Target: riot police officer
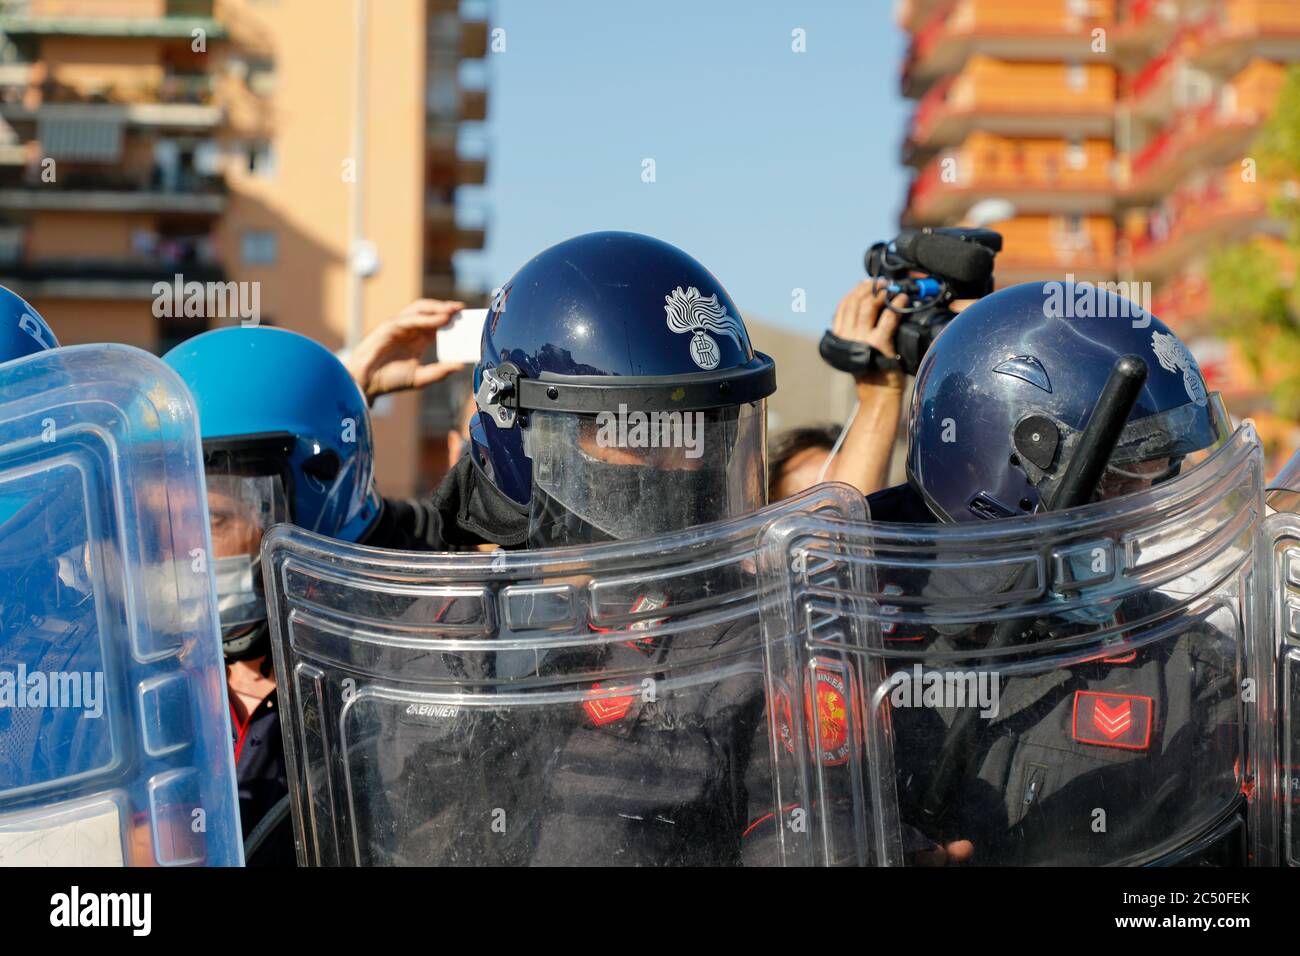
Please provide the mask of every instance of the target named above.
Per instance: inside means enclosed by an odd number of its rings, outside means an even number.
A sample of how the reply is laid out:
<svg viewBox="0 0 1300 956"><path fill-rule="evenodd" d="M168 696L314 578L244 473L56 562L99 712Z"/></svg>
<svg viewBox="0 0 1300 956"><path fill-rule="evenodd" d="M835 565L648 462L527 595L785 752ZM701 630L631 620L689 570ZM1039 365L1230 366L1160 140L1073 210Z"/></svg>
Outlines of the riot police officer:
<svg viewBox="0 0 1300 956"><path fill-rule="evenodd" d="M35 720L25 725L20 711L0 708L0 778L20 778L18 770L51 760L54 751L68 744L60 737L70 737L79 725L75 720L54 733ZM58 346L54 333L38 312L23 299L0 285L0 364ZM17 559L12 563L4 561L4 578L21 587L45 589L50 581L57 590L63 586L55 570L46 561L32 562L32 548L5 547L5 557ZM0 533L8 542L17 540L34 521L39 525L48 501L24 501L17 507L0 500ZM34 643L31 651L18 647L10 649L16 659L39 659L46 652ZM25 607L25 602L15 602L13 610L19 612ZM22 631L15 620L15 631L22 639ZM54 596L50 604L57 607L61 602Z"/></svg>
<svg viewBox="0 0 1300 956"><path fill-rule="evenodd" d="M1008 677L1003 683L1004 716L981 722L972 738L956 741L953 723L930 710L895 710L902 818L931 840L917 839L912 848L951 863L970 857L985 863L1068 863L1149 859L1162 839L1158 822L1236 788L1209 759L1215 741L1235 728L1234 687L1223 666L1233 648L1208 622L1177 640L1151 643L1130 652L1079 662L1049 679ZM1096 288L1084 290L1096 300L1085 314L1066 316L1059 283L1029 283L1002 290L965 309L939 337L919 368L908 421L907 483L867 498L873 521L970 523L1045 512L1117 357L1134 354L1144 360L1149 373L1092 498L1107 501L1163 483L1189 470L1226 440L1232 429L1217 395L1210 394L1191 352L1159 319L1130 301ZM1005 571L991 570L978 580L898 568L896 590L935 595L958 587L973 597L1010 589ZM951 655L988 639L988 630L961 625L915 629L900 625L884 638ZM1167 601L1155 596L1121 611L1101 604L1066 614L1081 626L1123 628L1128 621L1170 613ZM1184 846L1163 849L1167 859L1239 838L1239 816L1229 815L1206 831L1181 834ZM956 745L971 751L957 780L943 784L934 778L940 752ZM1125 807L1124 826L1114 825L1103 839L1088 830L1096 807ZM1062 639L1060 619L1043 633L1019 636L1022 641Z"/></svg>
<svg viewBox="0 0 1300 956"><path fill-rule="evenodd" d="M391 503L368 543L382 546L440 550L470 544L540 547L639 537L746 513L766 504L763 400L775 390L774 362L752 350L742 319L720 284L701 264L666 242L633 233L603 232L575 237L541 252L519 270L495 295L485 324L482 355L473 375L478 412L471 425L471 453L458 461L435 494L422 501Z"/></svg>
<svg viewBox="0 0 1300 956"><path fill-rule="evenodd" d="M290 522L329 536L353 541L362 539L378 522L383 505L374 484L373 440L366 401L340 360L318 343L294 332L269 327L232 327L205 332L173 348L163 357L191 389L199 415L214 552L214 566L230 697L235 753L245 837L288 795L259 552L262 535L275 523ZM267 849L267 863L293 863L286 804L285 826Z"/></svg>
<svg viewBox="0 0 1300 956"><path fill-rule="evenodd" d="M576 237L539 253L504 284L491 303L474 381L477 412L471 428L472 445L430 499L387 503L367 544L419 551L493 543L508 549L585 545L647 537L755 512L766 504L766 399L776 388L773 360L753 350L740 313L719 282L697 261L669 244L639 234L608 232ZM706 684L707 690L638 707L578 702L528 722L503 709L449 707L449 714L395 711L349 759L359 831L375 835L359 853L368 862L627 863L737 863L750 809L744 779L763 720L762 673L754 667ZM538 656L538 668L554 682L567 672L663 671L734 655L761 655L755 614L741 624L637 640L651 620L632 626L623 641L592 631L590 642ZM698 601L703 593L724 593L723 571L694 575L690 590L648 582L620 613L631 614ZM510 655L504 651L481 673L460 655L447 655L463 694L490 693ZM439 612L439 626L470 627L478 601L451 599ZM512 826L504 839L475 826L481 807L499 807ZM593 773L624 784L607 794Z"/></svg>
<svg viewBox="0 0 1300 956"><path fill-rule="evenodd" d="M39 313L10 290L0 289L0 632L0 670L7 688L31 687L31 695L0 694L0 789L6 793L5 814L25 836L0 856L14 865L236 865L242 860L226 704L221 692L216 609L204 556L208 530L200 502L203 484L193 406L179 378L154 356L120 344L61 347ZM205 826L192 826L200 812Z"/></svg>

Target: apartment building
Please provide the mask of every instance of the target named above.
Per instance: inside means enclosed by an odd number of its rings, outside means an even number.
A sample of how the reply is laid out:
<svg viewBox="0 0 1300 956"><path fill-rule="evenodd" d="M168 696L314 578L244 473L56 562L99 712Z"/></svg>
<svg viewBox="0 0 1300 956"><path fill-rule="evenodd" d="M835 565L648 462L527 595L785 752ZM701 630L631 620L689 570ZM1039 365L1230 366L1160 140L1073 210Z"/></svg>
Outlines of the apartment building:
<svg viewBox="0 0 1300 956"><path fill-rule="evenodd" d="M1216 338L1209 317L1205 262L1215 248L1250 237L1280 238L1284 227L1269 216L1270 185L1250 176L1247 153L1254 134L1275 107L1288 64L1300 62L1300 4L1292 0L900 0L896 19L912 37L900 80L904 94L918 101L904 138L903 160L917 169L901 216L907 225L957 224L983 209L997 210L997 221L981 219L1006 237L997 272L1001 284L1039 279L1150 282L1152 309L1193 345L1213 386L1224 392L1234 413L1256 415L1267 438L1295 444L1295 424L1271 421L1258 384L1233 351Z"/></svg>
<svg viewBox="0 0 1300 956"><path fill-rule="evenodd" d="M483 184L486 175L484 58L488 47L487 5L453 0L3 0L0 13L0 282L26 296L50 320L62 342L118 341L159 352L204 329L250 319L302 332L338 350L420 295L482 297L456 280L455 253L483 248L487 217L462 196L462 187ZM374 411L382 491L403 495L419 490L442 458L460 396L448 387L382 402ZM235 283L236 295L205 298L202 311L159 302L158 283Z"/></svg>

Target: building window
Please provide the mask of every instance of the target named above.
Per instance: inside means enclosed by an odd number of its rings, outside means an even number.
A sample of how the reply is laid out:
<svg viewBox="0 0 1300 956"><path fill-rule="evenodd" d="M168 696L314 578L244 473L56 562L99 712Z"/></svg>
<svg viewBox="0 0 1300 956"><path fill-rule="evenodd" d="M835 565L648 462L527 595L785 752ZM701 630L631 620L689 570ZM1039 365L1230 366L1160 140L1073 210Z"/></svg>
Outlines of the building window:
<svg viewBox="0 0 1300 956"><path fill-rule="evenodd" d="M275 65L272 60L231 56L226 62L226 68L229 73L243 82L247 89L258 96L269 96L273 94L277 85Z"/></svg>
<svg viewBox="0 0 1300 956"><path fill-rule="evenodd" d="M247 148L248 168L250 173L263 178L273 178L276 173L276 163L274 150L270 141L258 141L249 144Z"/></svg>
<svg viewBox="0 0 1300 956"><path fill-rule="evenodd" d="M1066 143L1065 156L1065 161L1067 168L1078 170L1087 167L1087 156L1085 147L1081 138L1073 137Z"/></svg>
<svg viewBox="0 0 1300 956"><path fill-rule="evenodd" d="M260 231L250 230L244 232L241 238L241 258L246 265L272 265L276 263L278 258L278 243L276 233L269 231Z"/></svg>
<svg viewBox="0 0 1300 956"><path fill-rule="evenodd" d="M233 169L241 173L263 178L274 178L277 172L277 164L275 150L271 141L265 140L236 141L229 144L226 148Z"/></svg>
<svg viewBox="0 0 1300 956"><path fill-rule="evenodd" d="M274 63L269 60L250 60L247 65L246 82L248 89L257 95L265 97L272 95L275 91L277 83Z"/></svg>
<svg viewBox="0 0 1300 956"><path fill-rule="evenodd" d="M1066 65L1066 82L1069 89L1076 92L1085 90L1088 85L1088 77L1086 67L1081 64L1074 63Z"/></svg>

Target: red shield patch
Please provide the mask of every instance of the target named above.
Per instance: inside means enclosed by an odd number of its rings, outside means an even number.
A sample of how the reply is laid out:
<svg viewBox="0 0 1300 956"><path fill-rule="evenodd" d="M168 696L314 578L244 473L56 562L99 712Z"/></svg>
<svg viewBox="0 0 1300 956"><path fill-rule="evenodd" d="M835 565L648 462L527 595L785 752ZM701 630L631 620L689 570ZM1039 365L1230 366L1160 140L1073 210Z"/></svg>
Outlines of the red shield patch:
<svg viewBox="0 0 1300 956"><path fill-rule="evenodd" d="M815 733L813 740L815 746L819 746L822 764L828 766L838 765L847 761L849 756L849 720L851 704L847 683L840 673L819 668L815 676L815 694L808 702L810 711L815 705L815 712L808 715L810 733Z"/></svg>
<svg viewBox="0 0 1300 956"><path fill-rule="evenodd" d="M665 596L661 594L640 596L631 609L631 613L637 613L648 610L656 610L663 607L668 603ZM652 653L655 648L655 638L650 637L626 641L626 645L647 654ZM638 621L630 625L629 630L642 631L651 629L664 622L666 618L653 619Z"/></svg>
<svg viewBox="0 0 1300 956"><path fill-rule="evenodd" d="M611 692L627 688L617 688L585 701L583 706L593 723L598 727L621 719L628 713L635 698L634 696L610 696ZM601 690L601 685L597 683L592 686L591 691L593 695Z"/></svg>
<svg viewBox="0 0 1300 956"><path fill-rule="evenodd" d="M851 677L837 665L829 661L819 659L815 673L815 688L811 693L806 690L804 697L808 744L810 748L818 751L820 763L824 766L836 766L848 761L854 739L861 739L860 717L856 704L856 689ZM778 735L787 752L794 753L793 717L790 696L785 687L777 687L773 704ZM854 737L850 737L849 720L853 721Z"/></svg>
<svg viewBox="0 0 1300 956"><path fill-rule="evenodd" d="M1153 711L1152 697L1081 691L1076 691L1073 711L1072 734L1075 740L1095 745L1128 749L1145 749L1149 746Z"/></svg>

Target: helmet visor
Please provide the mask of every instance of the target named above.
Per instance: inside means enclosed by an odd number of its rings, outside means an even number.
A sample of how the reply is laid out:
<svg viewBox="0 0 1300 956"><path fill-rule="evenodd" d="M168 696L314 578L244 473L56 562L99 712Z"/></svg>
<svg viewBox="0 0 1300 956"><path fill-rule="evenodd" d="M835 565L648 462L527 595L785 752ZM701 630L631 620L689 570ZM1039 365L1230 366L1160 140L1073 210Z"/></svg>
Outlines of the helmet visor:
<svg viewBox="0 0 1300 956"><path fill-rule="evenodd" d="M207 465L207 487L219 612L223 633L265 621L266 613L258 566L261 538L272 525L287 520L287 495L280 475L238 473L228 469L228 459L222 457Z"/></svg>
<svg viewBox="0 0 1300 956"><path fill-rule="evenodd" d="M1231 420L1218 392L1210 394L1204 406L1193 402L1129 422L1123 430L1100 483L1099 497L1107 499L1134 492L1170 479L1194 467L1218 449L1232 433Z"/></svg>
<svg viewBox="0 0 1300 956"><path fill-rule="evenodd" d="M530 547L547 547L644 537L729 518L762 507L766 502L766 465L765 404L762 400L735 407L691 411L647 412L625 409L593 415L536 411L524 431L525 452L532 461L533 489L529 530Z"/></svg>

